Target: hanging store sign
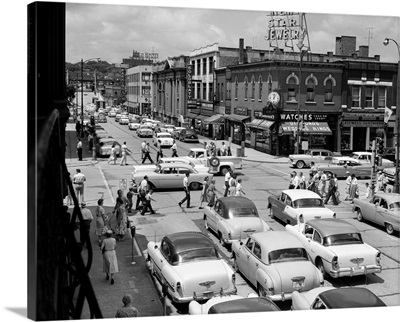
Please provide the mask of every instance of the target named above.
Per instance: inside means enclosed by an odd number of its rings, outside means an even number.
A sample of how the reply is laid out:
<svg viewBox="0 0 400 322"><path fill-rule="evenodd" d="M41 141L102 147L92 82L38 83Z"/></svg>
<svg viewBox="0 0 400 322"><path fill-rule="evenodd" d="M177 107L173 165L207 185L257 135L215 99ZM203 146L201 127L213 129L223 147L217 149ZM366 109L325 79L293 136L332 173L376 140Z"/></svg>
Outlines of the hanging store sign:
<svg viewBox="0 0 400 322"><path fill-rule="evenodd" d="M193 72L193 65L189 64L187 67L187 109L193 109L197 108L197 102L194 98L194 86L192 78Z"/></svg>
<svg viewBox="0 0 400 322"><path fill-rule="evenodd" d="M281 12L271 11L269 17L267 33L265 37L266 41L270 41L270 46L272 42L281 41L297 40L301 40L302 33L300 21L302 18L300 13L290 12Z"/></svg>
<svg viewBox="0 0 400 322"><path fill-rule="evenodd" d="M343 127L382 127L384 126L384 122L382 121L342 121L342 123L341 123Z"/></svg>

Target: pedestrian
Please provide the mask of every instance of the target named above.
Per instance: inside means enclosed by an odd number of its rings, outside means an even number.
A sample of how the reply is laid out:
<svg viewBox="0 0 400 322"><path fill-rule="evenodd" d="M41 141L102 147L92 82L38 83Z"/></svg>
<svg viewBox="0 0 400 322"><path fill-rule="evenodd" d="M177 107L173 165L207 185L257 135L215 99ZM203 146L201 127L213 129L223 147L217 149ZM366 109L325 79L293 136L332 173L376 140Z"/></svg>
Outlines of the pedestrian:
<svg viewBox="0 0 400 322"><path fill-rule="evenodd" d="M293 189L300 189L300 178L296 171L293 171Z"/></svg>
<svg viewBox="0 0 400 322"><path fill-rule="evenodd" d="M385 191L384 186L384 173L383 175L382 171L378 171L377 185L375 190L375 194L376 193L380 191Z"/></svg>
<svg viewBox="0 0 400 322"><path fill-rule="evenodd" d="M245 195L245 191L244 193L242 185L242 180L240 177L237 181L236 188L236 196L241 196Z"/></svg>
<svg viewBox="0 0 400 322"><path fill-rule="evenodd" d="M320 173L316 170L314 170L313 183L312 187L312 191L316 193L322 198L322 194L321 196L319 189L320 177Z"/></svg>
<svg viewBox="0 0 400 322"><path fill-rule="evenodd" d="M132 302L133 300L131 295L129 294L125 294L122 299L123 305L120 309L118 309L115 315L115 318L121 318L138 317L139 315L138 310L134 307L132 306Z"/></svg>
<svg viewBox="0 0 400 322"><path fill-rule="evenodd" d="M299 189L306 189L306 179L303 173L304 172L299 172Z"/></svg>
<svg viewBox="0 0 400 322"><path fill-rule="evenodd" d="M232 156L231 148L229 145L227 148L227 156Z"/></svg>
<svg viewBox="0 0 400 322"><path fill-rule="evenodd" d="M149 210L151 214L155 214L155 212L152 207L151 205L151 201L157 201L152 198L153 190L150 189L146 195L145 196L143 200L143 207L141 213L141 214L143 217L148 210Z"/></svg>
<svg viewBox="0 0 400 322"><path fill-rule="evenodd" d="M207 206L212 207L214 206L216 197L215 188L215 180L213 179L211 179L208 189L207 195L208 197L208 202Z"/></svg>
<svg viewBox="0 0 400 322"><path fill-rule="evenodd" d="M83 222L80 223L80 237L81 245L84 246L88 247L88 246L90 242L90 235L89 237L90 230L90 226L93 219L93 216L90 210L86 208L86 203L82 201L81 206L81 213L83 218Z"/></svg>
<svg viewBox="0 0 400 322"><path fill-rule="evenodd" d="M86 180L86 178L84 174L82 174L80 169L76 169L76 173L73 178L73 182L75 186L75 193L78 200L78 202L84 202L84 183Z"/></svg>
<svg viewBox="0 0 400 322"><path fill-rule="evenodd" d="M118 263L115 250L116 248L116 239L112 237L112 231L108 230L105 235L105 238L104 238L100 247L102 251L103 257L103 272L106 273L106 280L109 280L111 277L111 284L114 284L113 274L118 273Z"/></svg>
<svg viewBox="0 0 400 322"><path fill-rule="evenodd" d="M230 186L229 181L233 173L233 172L230 168L226 173L224 179L224 184L225 188L224 193L224 197L226 197L228 193L229 188Z"/></svg>
<svg viewBox="0 0 400 322"><path fill-rule="evenodd" d="M187 208L191 208L190 203L190 196L189 183L189 179L190 173L186 173L184 178L183 181L183 186L185 193L185 197L178 203L180 207L181 207L184 202L186 201Z"/></svg>
<svg viewBox="0 0 400 322"><path fill-rule="evenodd" d="M121 153L122 157L121 159L120 166L127 165L128 165L127 160L127 155L128 155L132 152L127 148L126 143L125 141L121 147Z"/></svg>
<svg viewBox="0 0 400 322"><path fill-rule="evenodd" d="M335 193L337 202L340 203L341 201L339 200L340 196L338 179L336 174L333 174L333 178L335 183L336 190Z"/></svg>
<svg viewBox="0 0 400 322"><path fill-rule="evenodd" d="M77 148L78 160L81 161L82 161L82 149L83 149L81 140L79 137L77 140L78 144L77 142Z"/></svg>
<svg viewBox="0 0 400 322"><path fill-rule="evenodd" d="M354 199L359 197L359 194L358 181L354 173L352 174L351 175L351 181L349 191L349 200L350 200L352 204Z"/></svg>
<svg viewBox="0 0 400 322"><path fill-rule="evenodd" d="M111 148L110 155L110 156L107 162L109 164L110 162L114 161L114 166L116 163L117 157L115 145L114 143Z"/></svg>
<svg viewBox="0 0 400 322"><path fill-rule="evenodd" d="M116 235L120 238L118 240L122 241L124 238L126 232L127 224L127 218L125 210L123 201L119 196L116 201L116 208L115 212L116 216L116 224L115 231Z"/></svg>
<svg viewBox="0 0 400 322"><path fill-rule="evenodd" d="M93 134L90 132L88 135L88 141L89 145L88 148L89 152L91 152L93 148Z"/></svg>
<svg viewBox="0 0 400 322"><path fill-rule="evenodd" d="M327 182L328 180L328 191L325 199L324 204L327 204L329 201L331 197L334 205L338 205L338 202L336 198L336 186L335 181L331 174L330 174L326 177L328 177Z"/></svg>
<svg viewBox="0 0 400 322"><path fill-rule="evenodd" d="M126 196L128 200L128 205L127 212L130 213L132 212L133 200L133 196L135 195L134 190L134 188L133 187L129 187L129 189Z"/></svg>
<svg viewBox="0 0 400 322"><path fill-rule="evenodd" d="M314 161L311 161L310 164L310 171L315 172L313 171L317 171L317 167L315 165Z"/></svg>
<svg viewBox="0 0 400 322"><path fill-rule="evenodd" d="M146 146L146 144L147 146L146 141L143 141L141 144L141 150L142 154L141 155L141 159L143 160L145 156L145 152Z"/></svg>
<svg viewBox="0 0 400 322"><path fill-rule="evenodd" d="M138 188L138 198L136 204L136 210L140 210L140 208L139 204L141 203L143 208L143 206L145 197L150 189L148 181L148 177L149 176L145 175Z"/></svg>
<svg viewBox="0 0 400 322"><path fill-rule="evenodd" d="M348 171L346 171L347 176L346 180L345 193L345 200L349 200L350 196L350 186L352 178L350 172Z"/></svg>
<svg viewBox="0 0 400 322"><path fill-rule="evenodd" d="M306 189L312 191L313 179L313 171L310 171L308 179L306 181Z"/></svg>
<svg viewBox="0 0 400 322"><path fill-rule="evenodd" d="M228 195L227 195L228 197L235 196L236 196L236 180L233 178L231 178L230 182L230 186L228 191Z"/></svg>
<svg viewBox="0 0 400 322"><path fill-rule="evenodd" d="M226 156L226 147L225 142L222 142L221 149L220 147L221 155L222 156Z"/></svg>
<svg viewBox="0 0 400 322"><path fill-rule="evenodd" d="M328 178L327 177L326 171L322 171L320 178L320 186L319 188L321 196L324 198L326 197L326 190Z"/></svg>
<svg viewBox="0 0 400 322"><path fill-rule="evenodd" d="M142 161L142 165L148 158L149 160L152 164L154 163L150 155L150 145L151 144L147 143L145 148L144 157Z"/></svg>
<svg viewBox="0 0 400 322"><path fill-rule="evenodd" d="M105 226L108 226L108 216L107 216L103 207L103 199L99 199L97 208L95 209L96 223L96 234L98 237L98 241L100 247L101 244L103 231Z"/></svg>
<svg viewBox="0 0 400 322"><path fill-rule="evenodd" d="M289 184L288 189L294 189L294 173L292 173L294 172L290 173Z"/></svg>
<svg viewBox="0 0 400 322"><path fill-rule="evenodd" d="M208 195L207 195L209 184L209 178L207 175L204 179L202 186L202 189L200 197L200 204L199 209L203 209L203 202L208 203Z"/></svg>
<svg viewBox="0 0 400 322"><path fill-rule="evenodd" d="M79 120L76 122L75 130L76 128L76 133L78 137L80 136L81 128L81 124Z"/></svg>
<svg viewBox="0 0 400 322"><path fill-rule="evenodd" d="M365 198L370 200L372 196L372 191L370 187L368 182L366 183L365 184L366 187Z"/></svg>
<svg viewBox="0 0 400 322"><path fill-rule="evenodd" d="M157 151L156 162L158 163L161 157L162 159L163 157L163 153L161 143L161 141L158 141L157 146Z"/></svg>
<svg viewBox="0 0 400 322"><path fill-rule="evenodd" d="M172 152L172 156L170 157L178 157L177 152L177 147L175 139L173 140L173 144L171 148Z"/></svg>

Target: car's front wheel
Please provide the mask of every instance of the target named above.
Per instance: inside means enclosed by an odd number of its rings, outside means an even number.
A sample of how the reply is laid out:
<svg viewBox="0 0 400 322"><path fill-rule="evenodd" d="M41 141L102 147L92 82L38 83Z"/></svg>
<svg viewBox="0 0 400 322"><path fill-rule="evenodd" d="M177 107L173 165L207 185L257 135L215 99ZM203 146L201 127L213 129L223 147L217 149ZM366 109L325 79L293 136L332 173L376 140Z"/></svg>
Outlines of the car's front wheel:
<svg viewBox="0 0 400 322"><path fill-rule="evenodd" d="M386 231L389 235L393 235L394 231L393 225L389 223L386 223L385 225Z"/></svg>
<svg viewBox="0 0 400 322"><path fill-rule="evenodd" d="M296 167L300 169L304 168L305 166L305 162L301 160L300 160L296 162Z"/></svg>
<svg viewBox="0 0 400 322"><path fill-rule="evenodd" d="M363 222L363 217L361 209L357 209L357 220L361 222L362 220Z"/></svg>

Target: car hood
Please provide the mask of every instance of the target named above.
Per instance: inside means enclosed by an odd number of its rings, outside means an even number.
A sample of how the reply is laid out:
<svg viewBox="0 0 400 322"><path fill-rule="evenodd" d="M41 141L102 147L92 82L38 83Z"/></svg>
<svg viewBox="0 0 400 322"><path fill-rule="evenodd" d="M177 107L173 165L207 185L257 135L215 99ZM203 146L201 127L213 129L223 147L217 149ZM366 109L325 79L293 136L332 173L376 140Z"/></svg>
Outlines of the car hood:
<svg viewBox="0 0 400 322"><path fill-rule="evenodd" d="M183 296L193 296L193 292L200 293L210 291L217 292L221 290L221 288L225 291L232 290L233 286L232 277L234 273L230 267L221 260L205 260L195 262L185 263L175 267L174 270L179 277L182 287Z"/></svg>
<svg viewBox="0 0 400 322"><path fill-rule="evenodd" d="M286 262L284 261L272 264L280 278L280 285L276 285L275 286L275 291L278 291L280 286L280 292L291 293L295 291L292 279L298 277L304 277L304 286L301 291L308 291L312 289L320 286L320 277L316 268L311 262L307 260L299 261Z"/></svg>
<svg viewBox="0 0 400 322"><path fill-rule="evenodd" d="M329 246L330 250L337 255L339 262L339 267L353 267L367 265L376 265L376 255L378 251L367 244L345 244L347 245ZM358 261L359 265L356 265Z"/></svg>
<svg viewBox="0 0 400 322"><path fill-rule="evenodd" d="M312 157L310 155L302 154L292 154L288 156L290 157L288 158L308 158Z"/></svg>
<svg viewBox="0 0 400 322"><path fill-rule="evenodd" d="M237 218L226 220L227 225L229 228L232 235L232 239L245 239L253 233L265 231L264 227L265 227L261 219L257 217L241 217Z"/></svg>

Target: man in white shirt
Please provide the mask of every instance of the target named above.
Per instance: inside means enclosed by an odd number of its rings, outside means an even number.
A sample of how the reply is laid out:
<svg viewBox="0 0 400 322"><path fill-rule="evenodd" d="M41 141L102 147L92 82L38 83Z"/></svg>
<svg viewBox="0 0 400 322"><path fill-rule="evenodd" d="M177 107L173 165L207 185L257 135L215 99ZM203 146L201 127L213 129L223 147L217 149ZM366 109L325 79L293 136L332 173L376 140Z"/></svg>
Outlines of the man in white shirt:
<svg viewBox="0 0 400 322"><path fill-rule="evenodd" d="M83 218L83 222L80 223L80 237L81 245L83 246L86 245L87 247L89 242L90 244L90 239L89 235L90 231L90 226L93 219L93 216L90 210L86 208L86 203L82 201L81 206L81 213Z"/></svg>
<svg viewBox="0 0 400 322"><path fill-rule="evenodd" d="M82 154L83 146L81 141L78 137L77 141L78 141L77 145L77 149L78 159L80 161L82 161Z"/></svg>
<svg viewBox="0 0 400 322"><path fill-rule="evenodd" d="M75 186L75 193L77 198L81 203L84 202L84 183L86 180L86 178L84 174L82 174L80 169L76 169L76 173L73 178L73 183Z"/></svg>
<svg viewBox="0 0 400 322"><path fill-rule="evenodd" d="M142 154L141 158L143 161L143 159L145 155L146 141L143 141L141 144L141 150Z"/></svg>
<svg viewBox="0 0 400 322"><path fill-rule="evenodd" d="M185 193L185 196L179 203L180 208L185 201L186 201L187 205L187 208L191 208L190 203L190 198L189 181L188 181L190 174L188 173L187 172L183 180L183 185Z"/></svg>
<svg viewBox="0 0 400 322"><path fill-rule="evenodd" d="M300 189L300 178L296 171L293 171L294 178L293 179L293 187L294 185L293 189Z"/></svg>
<svg viewBox="0 0 400 322"><path fill-rule="evenodd" d="M126 145L126 143L125 141L121 147L122 158L121 159L120 166L127 165L128 165L127 161L127 157L129 150Z"/></svg>
<svg viewBox="0 0 400 322"><path fill-rule="evenodd" d="M172 150L172 156L170 157L178 157L177 152L177 146L175 140L173 140L173 144L171 148Z"/></svg>
<svg viewBox="0 0 400 322"><path fill-rule="evenodd" d="M221 156L225 156L226 154L226 147L225 142L222 142L221 149L220 147Z"/></svg>
<svg viewBox="0 0 400 322"><path fill-rule="evenodd" d="M225 175L224 181L225 187L224 197L226 197L227 196L230 185L229 180L230 182L231 175L233 172L230 168L229 170Z"/></svg>

